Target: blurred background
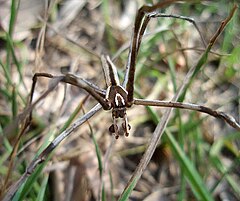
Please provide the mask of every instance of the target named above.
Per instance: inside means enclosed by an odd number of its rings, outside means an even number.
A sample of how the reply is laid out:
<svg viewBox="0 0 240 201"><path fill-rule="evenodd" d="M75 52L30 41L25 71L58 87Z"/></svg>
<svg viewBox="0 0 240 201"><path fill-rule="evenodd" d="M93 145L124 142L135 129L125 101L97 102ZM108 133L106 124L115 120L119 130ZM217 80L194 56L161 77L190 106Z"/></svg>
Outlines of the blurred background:
<svg viewBox="0 0 240 201"><path fill-rule="evenodd" d="M90 110L97 102L83 90L66 84L61 84L34 108L32 122L29 128L21 135L21 124L17 121L27 104L32 84L32 78L35 73L41 72L59 75L70 72L82 77L102 88L106 89L100 58L101 54L109 54L118 68L119 77L123 80L136 12L143 4L153 4L160 1L131 0L127 1L100 0L60 0L56 1L38 0L0 0L0 154L0 183L1 195L20 178L31 161L39 152L75 119ZM98 200L100 184L104 182L104 191L102 200L117 200L138 164L157 124L165 110L164 108L134 106L126 111L131 127L130 137L121 136L112 146L112 138L107 130L112 123L112 111L101 111L78 129L58 146L47 163L33 175L19 191L15 200L85 200ZM191 163L189 167L181 166L181 157L173 151L173 146L164 134L145 172L128 200L202 200L188 174L188 170L193 166L207 190L214 200L240 200L240 152L240 133L230 127L224 122L204 114L185 110L175 110L165 131L173 136ZM148 99L171 100L184 78L187 72L199 59L205 48L200 36L192 24L184 20L168 18L152 19L148 26L137 58L135 88L135 97ZM240 15L238 10L229 24L217 41L203 69L195 79L188 90L183 102L195 103L225 112L233 116L239 123L240 67ZM207 43L227 16L235 3L239 5L239 1L191 1L176 3L159 11L163 13L187 16L194 19L206 43ZM39 77L33 97L33 101L48 89L51 79ZM110 155L101 181L99 172L100 166L98 155L103 159L111 145Z"/></svg>

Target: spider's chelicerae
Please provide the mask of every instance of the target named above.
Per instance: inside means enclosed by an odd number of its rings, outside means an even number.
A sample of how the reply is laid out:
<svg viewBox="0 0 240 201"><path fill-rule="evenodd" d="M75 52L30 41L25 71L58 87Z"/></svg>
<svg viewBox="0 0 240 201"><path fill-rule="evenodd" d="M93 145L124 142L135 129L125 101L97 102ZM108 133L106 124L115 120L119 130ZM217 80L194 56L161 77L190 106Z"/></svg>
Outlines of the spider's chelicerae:
<svg viewBox="0 0 240 201"><path fill-rule="evenodd" d="M112 117L113 121L109 128L110 133L114 134L116 138L123 134L128 137L131 126L129 125L126 111L133 105L142 105L164 107L170 107L181 108L203 112L224 120L230 125L240 131L240 125L235 120L235 119L222 112L216 111L204 106L193 104L177 102L171 101L171 102L156 100L147 100L134 98L134 85L136 61L144 33L151 18L166 17L178 18L181 19L186 20L192 23L199 33L204 45L206 45L194 20L190 18L177 15L170 15L159 13L158 9L171 3L171 1L162 2L151 6L144 6L139 9L136 16L128 57L124 79L123 83L121 85L120 83L116 68L110 57L105 55L101 56L104 74L107 87L106 89L100 89L99 87L80 77L69 73L64 75L56 76L46 73L36 73L33 78L33 83L30 96L29 107L26 109L25 114L32 110L35 105L61 82L67 83L76 86L85 90L98 101L104 110L112 110ZM24 182L28 176L32 173L38 164L45 160L46 156L65 138L78 126L80 125L94 114L94 110L86 114L86 119L80 119L80 121L72 126L61 134L35 159L32 162L28 167L25 173L16 184L9 192L10 192L7 196L12 197L17 190L20 184ZM38 77L46 77L55 80L49 88L39 99L32 103L33 96L36 83ZM211 49L212 44L217 37L216 36L207 48Z"/></svg>

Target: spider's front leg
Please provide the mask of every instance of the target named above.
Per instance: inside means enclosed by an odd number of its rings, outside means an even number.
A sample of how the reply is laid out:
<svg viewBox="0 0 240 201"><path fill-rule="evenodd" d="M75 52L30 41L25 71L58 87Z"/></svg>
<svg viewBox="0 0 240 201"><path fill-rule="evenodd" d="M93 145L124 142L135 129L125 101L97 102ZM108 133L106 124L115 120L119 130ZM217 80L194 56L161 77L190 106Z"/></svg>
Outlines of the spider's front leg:
<svg viewBox="0 0 240 201"><path fill-rule="evenodd" d="M128 56L127 69L124 79L124 81L123 86L127 88L126 89L128 92L127 104L129 107L133 104L134 100L134 85L135 73L136 63L137 57L142 40L145 31L150 20L150 19L155 18L173 18L183 20L185 20L193 24L194 28L196 29L199 34L203 44L206 48L206 44L204 39L197 25L193 19L189 17L171 14L167 14L161 13L158 10L169 5L173 3L178 1L173 0L169 1L163 1L151 6L146 5L141 7L138 11L135 19L132 39L130 47Z"/></svg>

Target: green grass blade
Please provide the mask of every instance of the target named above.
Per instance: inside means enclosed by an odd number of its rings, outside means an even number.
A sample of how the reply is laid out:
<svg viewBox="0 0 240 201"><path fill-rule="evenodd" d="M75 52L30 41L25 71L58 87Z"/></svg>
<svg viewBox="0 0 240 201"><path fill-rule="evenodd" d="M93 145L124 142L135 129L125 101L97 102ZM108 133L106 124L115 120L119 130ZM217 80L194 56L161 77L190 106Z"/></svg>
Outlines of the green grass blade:
<svg viewBox="0 0 240 201"><path fill-rule="evenodd" d="M232 134L231 135L225 136L220 139L215 143L213 145L211 148L210 153L210 160L214 167L222 174L222 179L220 180L226 179L229 184L238 196L240 199L240 191L239 186L234 178L230 173L232 172L231 169L233 166L234 165L239 166L240 162L239 155L239 151L236 149L238 148L232 149L232 153L236 155L235 163L233 163L230 167L226 167L219 157L221 150L229 144L231 145L231 142L234 140L239 140L240 138L240 133L238 132ZM212 190L213 191L215 190L220 182L216 184ZM230 146L229 149L231 148Z"/></svg>
<svg viewBox="0 0 240 201"><path fill-rule="evenodd" d="M29 176L21 187L16 193L14 197L14 200L24 200L29 193L32 189L34 185L34 183L38 180L39 176L42 172L43 169L51 158L52 154L53 156L54 150L46 159L44 162L37 167L36 166L36 170ZM39 150L37 154L35 155L37 156L47 147L49 143L49 139L52 135L50 133L48 138Z"/></svg>
<svg viewBox="0 0 240 201"><path fill-rule="evenodd" d="M98 162L99 174L101 179L99 180L102 180L103 174L103 170L104 172L103 167L102 156L101 151L97 142L94 134L93 133L92 127L89 125L90 130L92 139L94 144L96 154ZM105 201L106 199L106 195L104 183L103 183L102 187L101 192L102 201Z"/></svg>
<svg viewBox="0 0 240 201"><path fill-rule="evenodd" d="M211 157L211 161L215 168L221 173L222 173L222 179L220 181L224 179L224 177L238 196L240 199L240 192L239 185L235 179L234 178L234 177L228 174L229 170L221 161L219 157L217 156L213 156L215 157ZM220 182L218 182L212 190L213 191L215 190ZM238 167L240 162L239 160L239 158L237 162L238 164L237 163Z"/></svg>
<svg viewBox="0 0 240 201"><path fill-rule="evenodd" d="M0 61L0 65L2 68L4 72L6 80L7 80L7 83L12 85L12 82L10 73L8 68L2 63L1 58Z"/></svg>
<svg viewBox="0 0 240 201"><path fill-rule="evenodd" d="M196 76L200 71L205 63L206 63L208 56L209 53L211 49L210 47L208 48L207 48L200 58L195 66L194 70L191 76L190 80L187 85L186 85L182 94L178 99L179 102L183 102L183 101L185 98L186 93L191 84Z"/></svg>
<svg viewBox="0 0 240 201"><path fill-rule="evenodd" d="M199 174L196 169L186 155L182 150L181 146L179 145L167 129L166 130L166 135L165 135L167 139L170 144L171 148L174 152L175 156L179 163L182 168L183 173L182 176L185 175L190 184L191 189L195 192L196 197L197 197L201 200L213 200L210 193L209 192L205 187L205 185ZM153 120L157 123L159 118L156 113L151 107L147 107L147 109L150 113L151 117L153 117ZM185 183L184 178L181 182ZM184 197L183 193L180 197ZM184 192L182 188L182 193Z"/></svg>
<svg viewBox="0 0 240 201"><path fill-rule="evenodd" d="M98 161L99 170L100 174L101 177L103 173L103 167L101 153L100 149L94 135L92 135L92 137L94 144L97 157Z"/></svg>
<svg viewBox="0 0 240 201"><path fill-rule="evenodd" d="M10 64L11 62L10 63L11 57L11 49L10 45L11 46L9 42L10 42L9 38L12 39L13 32L17 14L17 4L15 4L19 1L15 0L12 0L11 3L11 7L10 14L11 12L9 23L8 29L8 33L6 33L7 45L7 64L8 72L10 72Z"/></svg>
<svg viewBox="0 0 240 201"><path fill-rule="evenodd" d="M47 162L51 159L51 157L54 152L54 150L47 158L44 162L44 163L39 165L31 176L29 177L16 194L14 198L17 200L19 200L16 198L23 199L28 195L28 194L32 188L34 183L35 183L41 174L42 173L42 169L46 166ZM70 123L71 123L74 118L78 113L79 109L79 107L77 107L71 116L68 120L64 125L64 126L62 127L67 128ZM46 142L41 148L38 152L37 155L42 152L43 149L47 147L47 145L49 142L47 139ZM52 136L50 133L49 138ZM62 130L61 128L60 130Z"/></svg>
<svg viewBox="0 0 240 201"><path fill-rule="evenodd" d="M49 175L46 175L43 180L41 186L37 197L37 201L43 201L44 199L45 194L48 183L49 177Z"/></svg>
<svg viewBox="0 0 240 201"><path fill-rule="evenodd" d="M191 188L195 194L196 198L198 198L198 200L213 201L213 199L210 193L207 189L201 177L198 172L179 145L178 144L172 135L169 131L166 131L166 135L172 147L175 154L176 158L182 166L184 168L184 172L186 176Z"/></svg>
<svg viewBox="0 0 240 201"><path fill-rule="evenodd" d="M10 35L6 34L6 37L8 46L9 54L11 54L13 60L17 68L18 74L19 74L20 82L24 84L23 79L22 70L22 66L20 62L19 62L15 53L15 50L13 41Z"/></svg>
<svg viewBox="0 0 240 201"><path fill-rule="evenodd" d="M13 118L15 118L17 114L18 110L17 97L16 92L16 88L14 84L12 92L12 99L11 97L12 103L12 114Z"/></svg>
<svg viewBox="0 0 240 201"><path fill-rule="evenodd" d="M135 178L135 179L131 181L130 185L128 186L127 187L121 197L118 201L125 201L130 200L127 198L129 198L138 180L138 178Z"/></svg>
<svg viewBox="0 0 240 201"><path fill-rule="evenodd" d="M16 0L12 0L11 3L11 12L9 24L9 28L8 32L11 37L12 37L15 23L17 14L17 6L18 8L17 2L20 2Z"/></svg>
<svg viewBox="0 0 240 201"><path fill-rule="evenodd" d="M182 149L183 149L184 145L184 131L182 123L181 113L179 109L175 109L176 113L176 118L178 121L178 134L179 144ZM184 168L180 163L180 180L181 178L180 185L180 190L178 196L178 200L185 200L186 198L186 183L187 185L184 175ZM177 91L177 85L176 81L177 79L175 67L176 65L174 61L171 57L169 57L167 58L170 69L170 73L172 82L174 89L175 94Z"/></svg>
<svg viewBox="0 0 240 201"><path fill-rule="evenodd" d="M106 201L106 194L104 184L102 187L102 201Z"/></svg>
<svg viewBox="0 0 240 201"><path fill-rule="evenodd" d="M112 175L110 169L109 171L109 176L111 187L111 201L114 201L115 200L113 192L113 186L114 188Z"/></svg>

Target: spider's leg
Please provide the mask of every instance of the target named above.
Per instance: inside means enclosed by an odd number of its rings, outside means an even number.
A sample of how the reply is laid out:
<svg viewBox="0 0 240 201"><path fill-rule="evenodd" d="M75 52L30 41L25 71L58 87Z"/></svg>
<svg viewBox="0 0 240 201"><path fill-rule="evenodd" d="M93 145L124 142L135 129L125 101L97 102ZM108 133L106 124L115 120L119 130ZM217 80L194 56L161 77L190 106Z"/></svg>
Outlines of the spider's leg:
<svg viewBox="0 0 240 201"><path fill-rule="evenodd" d="M98 101L102 106L104 110L108 110L111 109L111 105L110 105L109 101L106 100L104 96L105 96L106 92L105 91L100 89L95 85L78 76L71 74L66 74L61 81L62 82L68 83L76 86L85 90L86 91Z"/></svg>
<svg viewBox="0 0 240 201"><path fill-rule="evenodd" d="M148 13L149 17L153 18L157 18L161 17L166 18L174 18L178 19L185 20L193 24L193 25L197 31L200 37L202 42L205 47L207 46L206 42L202 34L201 33L201 32L194 19L190 17L178 15L173 14L157 13L149 13L149 15Z"/></svg>
<svg viewBox="0 0 240 201"><path fill-rule="evenodd" d="M239 131L240 131L240 122L239 124L235 118L223 112L211 109L211 108L201 105L194 104L190 103L186 103L169 101L153 100L135 99L134 100L134 104L137 105L153 106L160 107L164 107L177 108L186 109L208 114L216 118L222 119L223 120L231 126Z"/></svg>
<svg viewBox="0 0 240 201"><path fill-rule="evenodd" d="M34 74L34 75L32 79L33 83L32 81L32 85L30 93L29 103L31 104L32 102L33 96L35 89L38 77L42 77L53 78L54 76L50 74L46 73L38 73Z"/></svg>
<svg viewBox="0 0 240 201"><path fill-rule="evenodd" d="M28 102L26 107L23 112L19 114L14 121L7 126L4 130L4 133L9 133L14 132L18 125L24 125L23 127L27 128L32 120L32 111L35 106L51 92L52 92L59 82L61 82L61 77L59 76L54 76L50 74L46 73L37 73L33 76L32 80L33 80L30 93ZM55 78L55 80L49 85L47 90L36 100L32 103L34 93L38 77L44 77L51 78Z"/></svg>
<svg viewBox="0 0 240 201"><path fill-rule="evenodd" d="M193 19L188 17L177 15L159 13L158 10L159 9L172 3L176 1L164 1L151 6L143 6L138 10L135 21L133 34L129 52L128 56L127 71L125 75L123 86L126 86L126 88L128 92L128 106L130 107L133 103L134 83L135 73L136 61L139 49L142 39L143 36L147 26L151 18L166 17L182 19L192 23L200 35L202 41L205 47L207 45L206 44L202 36L198 27Z"/></svg>
<svg viewBox="0 0 240 201"><path fill-rule="evenodd" d="M78 76L72 74L68 74L59 76L54 76L50 74L46 73L36 73L33 78L33 82L31 91L30 96L30 104L31 104L35 87L36 86L37 78L40 77L45 77L58 80L58 82L61 82L70 84L78 87L83 89L89 93L92 96L102 105L103 109L108 110L112 107L107 103L109 102L104 99L106 93L105 90L102 90L97 87L97 86L82 78Z"/></svg>
<svg viewBox="0 0 240 201"><path fill-rule="evenodd" d="M94 84L90 82L79 76L69 73L68 72L67 76L71 76L76 79L81 81L78 81L84 84L82 85L89 85L87 86L91 88L100 95L104 97L106 94L106 90L104 90L100 88ZM80 86L79 86L80 88L82 87Z"/></svg>
<svg viewBox="0 0 240 201"><path fill-rule="evenodd" d="M32 84L30 93L30 97L28 103L28 107L30 107L32 103L33 99L33 97L34 93L38 78L40 77L44 77L51 78L51 79L56 78L56 77L48 73L35 73L32 79ZM31 121L32 117L32 111L31 109L29 116L29 121ZM53 87L51 88L53 89L49 89L47 93L46 92L46 96L53 90L55 86ZM41 97L40 96L39 100L45 97L45 96ZM58 82L60 82L60 79L58 79ZM56 85L58 84L57 82ZM48 87L50 88L52 87Z"/></svg>
<svg viewBox="0 0 240 201"><path fill-rule="evenodd" d="M104 75L107 87L111 86L115 86L120 85L119 78L117 73L117 69L113 62L111 60L109 56L107 55L102 55L101 58L102 65L104 73Z"/></svg>

